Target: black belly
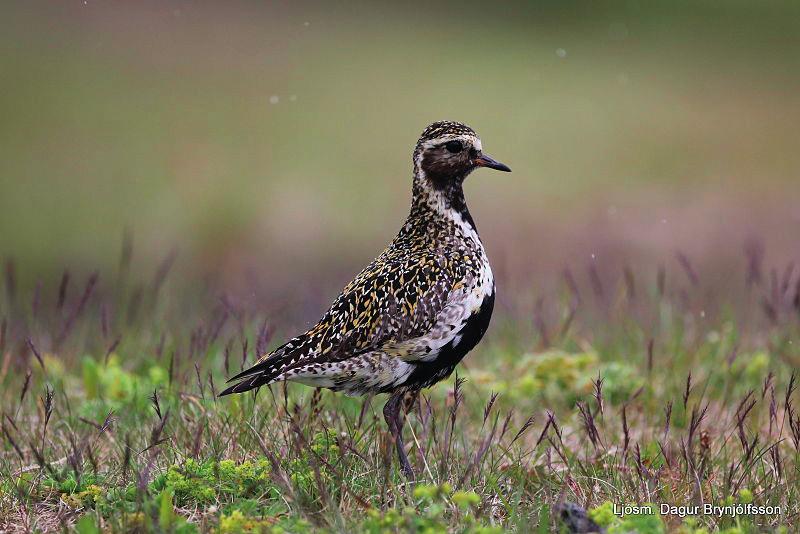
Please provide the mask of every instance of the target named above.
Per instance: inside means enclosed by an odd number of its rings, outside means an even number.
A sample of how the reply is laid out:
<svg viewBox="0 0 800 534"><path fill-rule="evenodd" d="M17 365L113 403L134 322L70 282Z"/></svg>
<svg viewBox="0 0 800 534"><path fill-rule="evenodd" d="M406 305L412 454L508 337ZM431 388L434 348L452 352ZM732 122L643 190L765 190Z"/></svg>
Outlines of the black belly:
<svg viewBox="0 0 800 534"><path fill-rule="evenodd" d="M495 293L493 292L484 299L478 311L468 318L465 325L460 332L461 337L456 344L454 339L443 346L435 360L428 362L419 362L403 386L411 389L421 389L432 385L446 378L452 373L456 366L480 341L488 328L494 307Z"/></svg>

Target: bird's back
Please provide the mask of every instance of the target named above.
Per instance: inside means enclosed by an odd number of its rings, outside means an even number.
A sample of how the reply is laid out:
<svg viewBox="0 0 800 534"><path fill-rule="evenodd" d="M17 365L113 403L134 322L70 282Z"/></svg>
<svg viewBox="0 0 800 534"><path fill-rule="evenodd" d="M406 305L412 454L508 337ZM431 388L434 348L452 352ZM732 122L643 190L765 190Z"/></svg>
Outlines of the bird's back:
<svg viewBox="0 0 800 534"><path fill-rule="evenodd" d="M432 218L412 212L400 232L387 248L346 286L316 325L264 357L252 368L233 378L243 380L225 392L237 392L280 380L292 380L356 394L391 390L402 386L410 388L429 382L431 373L447 375L463 356L480 339L488 324L493 301L494 281L482 244L471 220ZM460 350L455 338L466 338L463 347L466 351ZM436 361L442 352L445 360ZM469 318L480 314L480 320Z"/></svg>

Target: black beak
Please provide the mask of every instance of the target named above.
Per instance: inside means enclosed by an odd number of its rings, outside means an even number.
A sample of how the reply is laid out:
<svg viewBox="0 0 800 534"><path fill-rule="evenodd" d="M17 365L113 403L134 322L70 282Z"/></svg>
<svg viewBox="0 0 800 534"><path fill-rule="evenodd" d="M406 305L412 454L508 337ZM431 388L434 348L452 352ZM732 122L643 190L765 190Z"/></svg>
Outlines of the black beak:
<svg viewBox="0 0 800 534"><path fill-rule="evenodd" d="M477 166L482 167L486 167L501 171L507 172L511 172L511 169L506 165L495 160L489 156L481 153L478 157L473 160L473 163Z"/></svg>

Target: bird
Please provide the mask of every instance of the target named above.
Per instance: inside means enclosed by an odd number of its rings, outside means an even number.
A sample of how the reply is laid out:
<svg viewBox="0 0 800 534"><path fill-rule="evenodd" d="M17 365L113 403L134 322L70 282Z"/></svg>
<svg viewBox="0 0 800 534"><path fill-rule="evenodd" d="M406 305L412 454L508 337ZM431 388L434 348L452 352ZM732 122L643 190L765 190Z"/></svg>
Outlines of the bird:
<svg viewBox="0 0 800 534"><path fill-rule="evenodd" d="M495 302L495 281L487 255L465 200L463 185L468 175L480 167L510 172L511 168L483 153L481 140L473 129L463 123L445 120L432 123L424 129L413 150L412 202L409 214L396 236L382 253L347 284L318 322L307 331L287 341L258 360L254 365L229 379L230 385L220 396L243 392L281 381L290 381L340 392L353 396L389 393L383 415L394 442L401 470L408 479L413 478L414 472L405 452L400 411L404 398L449 377L459 363L482 339L489 325Z"/></svg>

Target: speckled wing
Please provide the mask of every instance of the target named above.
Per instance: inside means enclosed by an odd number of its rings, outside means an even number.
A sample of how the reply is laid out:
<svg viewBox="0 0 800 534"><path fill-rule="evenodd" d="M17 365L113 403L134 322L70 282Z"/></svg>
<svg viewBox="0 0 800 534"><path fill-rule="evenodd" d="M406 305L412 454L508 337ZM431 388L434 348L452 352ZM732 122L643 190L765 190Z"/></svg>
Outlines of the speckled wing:
<svg viewBox="0 0 800 534"><path fill-rule="evenodd" d="M242 381L227 389L222 394L241 392L281 379L295 370L317 364L343 361L369 352L380 351L407 362L426 357L425 349L420 341L433 331L452 298L453 292L458 290L465 275L464 263L440 251L433 250L395 257L388 250L348 284L319 322L307 332L292 339L271 353L261 358L256 365L231 379Z"/></svg>

